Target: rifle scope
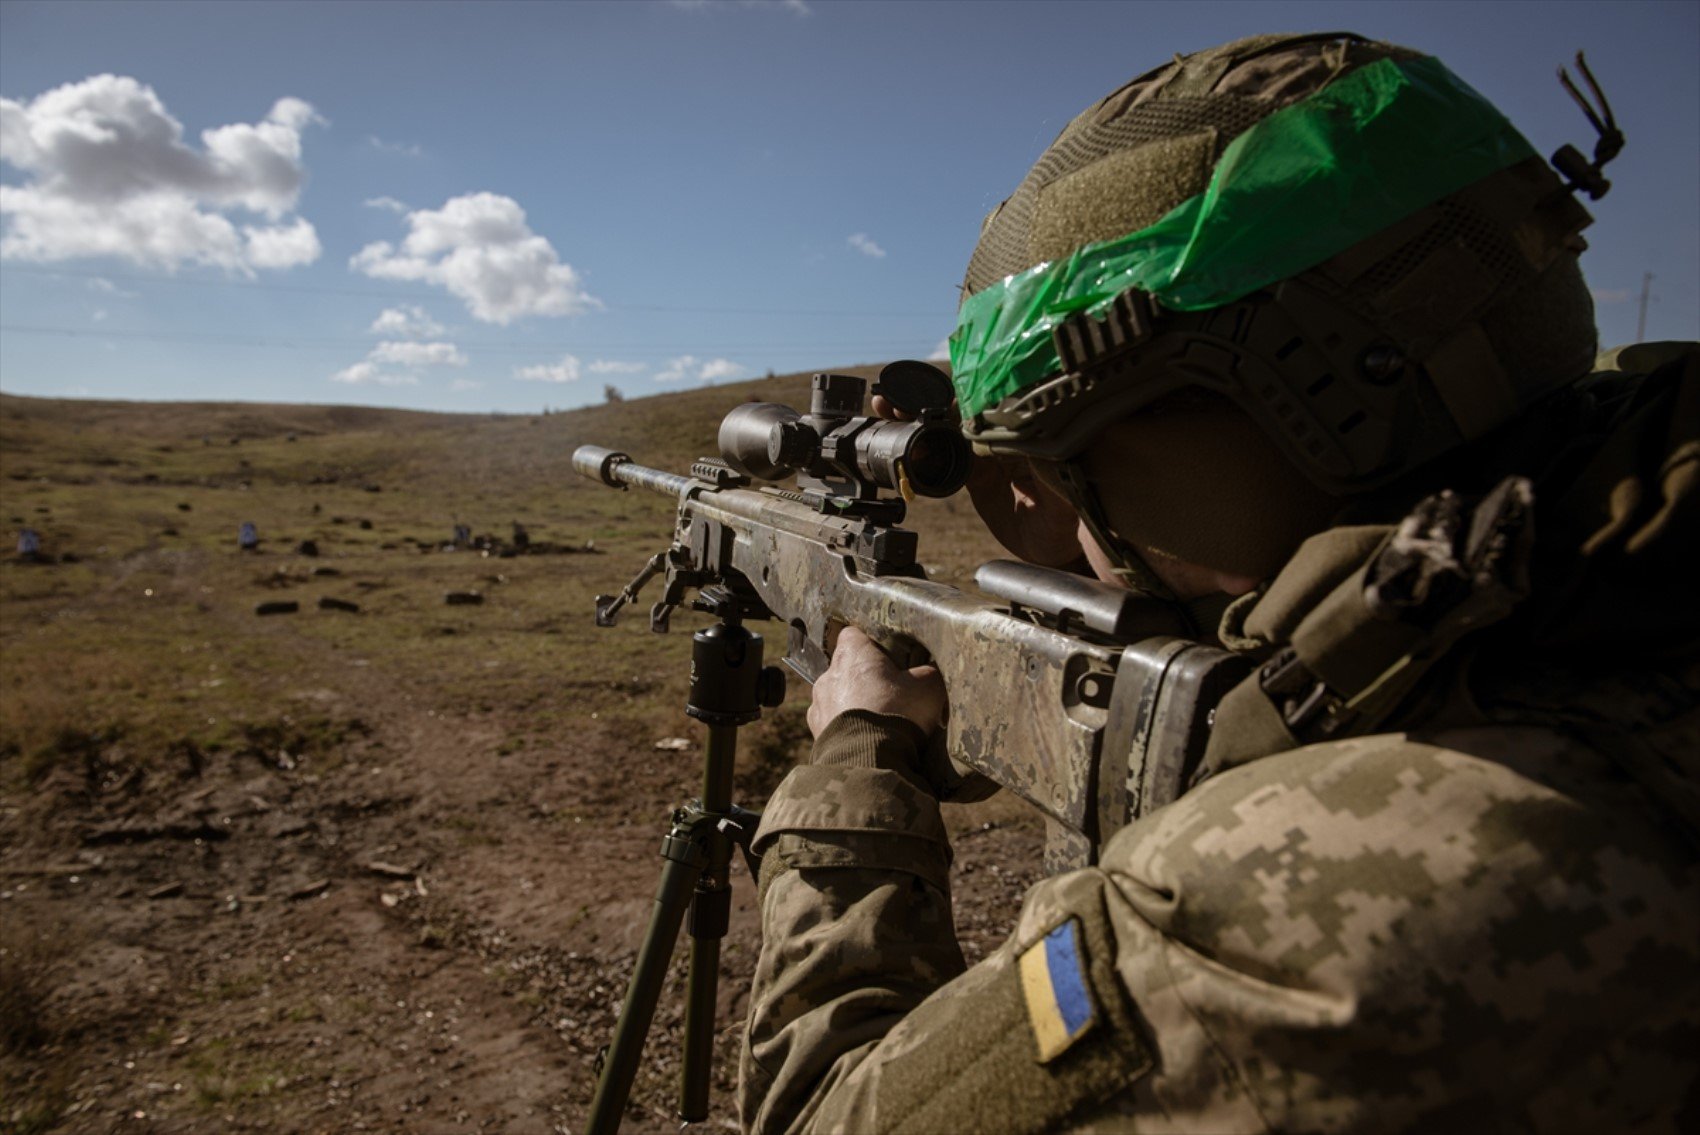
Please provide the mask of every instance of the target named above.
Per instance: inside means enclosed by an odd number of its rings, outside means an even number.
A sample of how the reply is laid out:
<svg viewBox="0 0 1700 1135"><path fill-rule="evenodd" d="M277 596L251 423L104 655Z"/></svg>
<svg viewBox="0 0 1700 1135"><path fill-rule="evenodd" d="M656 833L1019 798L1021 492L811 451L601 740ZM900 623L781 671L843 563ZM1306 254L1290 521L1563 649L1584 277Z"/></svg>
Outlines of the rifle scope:
<svg viewBox="0 0 1700 1135"><path fill-rule="evenodd" d="M793 473L827 487L853 486L862 495L871 495L879 488L896 491L907 485L915 495L944 498L964 487L973 455L968 444L948 415L948 392L944 405L922 405L914 410L893 398L901 410L918 414L918 421L894 421L861 415L865 380L848 375L815 375L810 411L806 416L778 403L749 403L733 409L722 421L718 437L722 457L737 470L763 480L779 480Z"/></svg>

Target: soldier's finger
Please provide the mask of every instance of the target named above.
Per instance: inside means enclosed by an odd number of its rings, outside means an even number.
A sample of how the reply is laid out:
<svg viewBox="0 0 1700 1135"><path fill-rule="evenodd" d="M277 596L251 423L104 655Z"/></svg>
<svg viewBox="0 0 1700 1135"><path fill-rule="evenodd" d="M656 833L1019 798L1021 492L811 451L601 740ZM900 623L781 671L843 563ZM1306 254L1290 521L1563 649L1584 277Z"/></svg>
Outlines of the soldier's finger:
<svg viewBox="0 0 1700 1135"><path fill-rule="evenodd" d="M871 397L870 404L871 410L874 416L888 420L907 421L912 419L912 415L899 410L883 395L875 394Z"/></svg>
<svg viewBox="0 0 1700 1135"><path fill-rule="evenodd" d="M834 659L843 656L847 662L855 658L874 645L871 639L861 630L854 626L846 625L840 628L832 647Z"/></svg>
<svg viewBox="0 0 1700 1135"><path fill-rule="evenodd" d="M860 668L878 668L891 666L889 656L873 639L860 629L852 626L847 626L840 632L833 656L835 661L841 658L846 666Z"/></svg>

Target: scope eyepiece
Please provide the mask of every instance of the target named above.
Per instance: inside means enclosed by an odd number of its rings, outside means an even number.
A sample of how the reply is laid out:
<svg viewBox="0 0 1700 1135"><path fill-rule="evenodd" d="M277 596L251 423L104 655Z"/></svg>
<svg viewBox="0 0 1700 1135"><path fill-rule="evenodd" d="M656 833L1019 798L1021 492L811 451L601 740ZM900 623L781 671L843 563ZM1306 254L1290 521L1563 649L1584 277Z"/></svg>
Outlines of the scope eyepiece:
<svg viewBox="0 0 1700 1135"><path fill-rule="evenodd" d="M871 420L868 426L857 434L854 443L857 466L883 488L899 489L904 477L915 494L928 497L947 497L962 488L967 480L972 454L969 444L953 424L935 421L907 422Z"/></svg>

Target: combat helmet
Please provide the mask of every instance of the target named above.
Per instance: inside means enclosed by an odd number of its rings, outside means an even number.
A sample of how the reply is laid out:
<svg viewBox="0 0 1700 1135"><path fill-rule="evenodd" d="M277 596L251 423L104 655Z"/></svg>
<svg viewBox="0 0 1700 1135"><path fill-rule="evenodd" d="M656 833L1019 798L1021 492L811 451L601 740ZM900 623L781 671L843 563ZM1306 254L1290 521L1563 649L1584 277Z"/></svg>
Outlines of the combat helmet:
<svg viewBox="0 0 1700 1135"><path fill-rule="evenodd" d="M1233 401L1310 484L1337 498L1376 489L1501 426L1531 404L1588 372L1596 347L1591 298L1576 263L1590 218L1573 191L1605 192L1600 168L1622 145L1602 96L1598 115L1577 95L1603 136L1591 164L1569 146L1555 157L1562 179L1491 104L1431 56L1347 33L1253 37L1175 60L1133 80L1070 121L1011 196L986 219L968 269L950 358L965 433L981 450L1047 459L1064 471L1106 424L1187 389ZM1090 525L1091 500L1075 499Z"/></svg>

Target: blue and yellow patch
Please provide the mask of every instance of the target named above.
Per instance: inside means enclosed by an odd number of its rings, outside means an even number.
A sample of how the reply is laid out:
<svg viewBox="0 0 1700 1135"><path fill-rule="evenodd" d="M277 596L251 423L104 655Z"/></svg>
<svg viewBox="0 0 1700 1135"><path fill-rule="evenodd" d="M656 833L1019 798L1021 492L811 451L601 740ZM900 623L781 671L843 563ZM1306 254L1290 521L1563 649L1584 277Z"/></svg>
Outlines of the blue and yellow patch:
<svg viewBox="0 0 1700 1135"><path fill-rule="evenodd" d="M1091 1029L1097 1020L1098 1010L1086 972L1087 959L1078 918L1071 918L1019 956L1019 971L1029 1017L1037 1042L1039 1063L1047 1063L1063 1053Z"/></svg>

